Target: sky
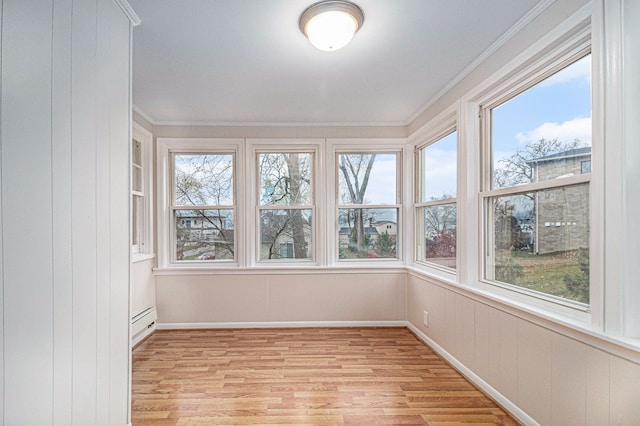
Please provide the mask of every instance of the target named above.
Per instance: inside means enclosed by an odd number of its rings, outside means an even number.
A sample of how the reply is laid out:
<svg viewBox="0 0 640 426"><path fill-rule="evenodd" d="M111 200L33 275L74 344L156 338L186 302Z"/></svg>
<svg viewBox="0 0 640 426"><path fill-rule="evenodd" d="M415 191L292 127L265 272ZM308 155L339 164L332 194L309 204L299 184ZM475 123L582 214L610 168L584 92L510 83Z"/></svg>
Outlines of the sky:
<svg viewBox="0 0 640 426"><path fill-rule="evenodd" d="M492 110L494 165L498 165L498 160L510 157L516 150L540 139L558 139L564 141L580 140L582 146L591 146L591 56L588 55ZM425 149L425 177L422 201L429 201L434 197L440 198L444 194L455 195L456 185L456 133L444 137Z"/></svg>
<svg viewBox="0 0 640 426"><path fill-rule="evenodd" d="M591 146L591 56L589 55L494 109L492 113L492 122L494 154L494 165L498 159L507 157L517 149L542 138L549 139L557 138L564 141L571 141L578 138L583 146Z"/></svg>

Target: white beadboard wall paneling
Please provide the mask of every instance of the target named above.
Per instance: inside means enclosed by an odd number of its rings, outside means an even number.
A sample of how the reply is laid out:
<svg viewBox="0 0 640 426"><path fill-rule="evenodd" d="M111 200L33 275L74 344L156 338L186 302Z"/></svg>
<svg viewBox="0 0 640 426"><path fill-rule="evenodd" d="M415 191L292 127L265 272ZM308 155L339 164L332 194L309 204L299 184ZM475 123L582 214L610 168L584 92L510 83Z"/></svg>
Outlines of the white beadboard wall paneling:
<svg viewBox="0 0 640 426"><path fill-rule="evenodd" d="M499 344L497 348L499 361L499 374L496 388L507 398L517 404L521 404L518 392L518 373L519 369L518 348L518 318L501 311L499 314Z"/></svg>
<svg viewBox="0 0 640 426"><path fill-rule="evenodd" d="M52 260L51 127L52 102L51 95L52 1L37 2L3 2L2 95L2 165L4 302L4 424L45 424L51 422L53 381L52 359L53 355L53 283Z"/></svg>
<svg viewBox="0 0 640 426"><path fill-rule="evenodd" d="M54 309L53 398L53 424L72 424L72 362L73 358L72 345L73 338L72 297L73 293L72 280L72 211L71 188L72 177L71 162L72 157L71 140L71 129L72 123L71 108L72 0L57 0L53 9L52 96L52 141L52 155L53 229L53 277Z"/></svg>
<svg viewBox="0 0 640 426"><path fill-rule="evenodd" d="M0 127L0 191L2 314L2 402L0 406L0 424L83 424L125 425L128 421L129 340L128 289L128 187L130 39L130 23L113 0L54 0L46 2L0 2L2 61Z"/></svg>
<svg viewBox="0 0 640 426"><path fill-rule="evenodd" d="M115 87L111 83L112 67L109 53L110 45L110 37L97 37L95 50L96 72L96 99L95 112L96 116L95 129L96 133L95 144L95 219L96 223L95 248L96 269L95 273L96 321L96 345L100 348L109 347L110 341L109 325L110 309L110 295L111 289L109 237L111 231L109 218L110 196L109 154L110 148L110 97ZM110 424L109 402L110 351L97 351L96 356L96 405L95 422L96 426L106 426ZM110 18L109 7L113 0L96 0L96 34L110 34Z"/></svg>
<svg viewBox="0 0 640 426"><path fill-rule="evenodd" d="M615 356L610 356L610 414L609 425L640 425L640 365L628 361Z"/></svg>
<svg viewBox="0 0 640 426"><path fill-rule="evenodd" d="M0 66L0 310L4 313L5 300L4 293L4 258L3 254L4 248L4 244L3 229L4 225L3 216L3 204L2 199L3 175L2 171L3 157L2 153L3 149L4 134L2 124L3 116L2 112L4 105L2 96L4 79L2 73L2 67ZM5 368L4 355L4 314L0 314L0 389L2 389L2 394L0 397L0 422L4 424L5 414L4 406L5 400L5 376L4 372ZM0 0L0 65L4 59L3 53L4 37L3 14L3 0Z"/></svg>
<svg viewBox="0 0 640 426"><path fill-rule="evenodd" d="M552 382L551 393L552 408L551 413L551 424L560 426L574 424L584 425L586 421L586 345L553 333L552 338L552 370L551 378Z"/></svg>
<svg viewBox="0 0 640 426"><path fill-rule="evenodd" d="M92 424L96 422L97 386L98 369L96 348L98 343L97 336L97 225L97 142L96 125L97 119L98 85L96 71L98 65L96 56L97 42L96 24L97 0L73 2L72 65L72 174L72 194L73 228L72 235L73 257L73 305L72 309L73 321L73 424Z"/></svg>
<svg viewBox="0 0 640 426"><path fill-rule="evenodd" d="M551 342L552 332L523 320L518 320L518 405L541 424L545 425L551 423L551 407L552 363Z"/></svg>
<svg viewBox="0 0 640 426"><path fill-rule="evenodd" d="M131 23L128 16L124 14L108 0L104 0L110 4L110 34L109 57L112 71L110 77L111 84L109 118L111 124L109 160L108 172L110 177L109 196L109 209L103 213L109 216L110 235L109 260L108 268L111 280L109 305L110 309L109 332L111 353L110 362L109 392L110 424L121 425L129 422L130 396L129 382L130 364L130 304L130 228L129 207L130 193L129 174L122 171L130 168L131 126L131 88L130 84L131 56L130 51L132 32Z"/></svg>
<svg viewBox="0 0 640 426"><path fill-rule="evenodd" d="M640 133L640 121L638 117L640 106L640 55L638 47L640 43L640 2L636 0L625 0L622 12L624 37L623 41L624 51L622 55L624 59L624 102L623 115L624 127L623 134L625 147L624 166L626 177L624 193L625 207L625 230L627 237L626 247L625 278L625 322L624 333L627 337L640 339L640 263L636 261L640 256L640 222L637 218L640 207L640 169L637 164L640 157L640 145L637 140Z"/></svg>
<svg viewBox="0 0 640 426"><path fill-rule="evenodd" d="M336 321L340 322L385 321L405 321L406 315L406 279L403 273L320 274L300 274L226 275L156 276L156 295L159 328L166 323L275 323Z"/></svg>
<svg viewBox="0 0 640 426"><path fill-rule="evenodd" d="M610 397L610 385L609 381L610 371L610 355L605 352L586 345L585 350L585 403L586 407L585 416L585 425L594 426L604 425L608 424L610 415L610 409L609 405Z"/></svg>

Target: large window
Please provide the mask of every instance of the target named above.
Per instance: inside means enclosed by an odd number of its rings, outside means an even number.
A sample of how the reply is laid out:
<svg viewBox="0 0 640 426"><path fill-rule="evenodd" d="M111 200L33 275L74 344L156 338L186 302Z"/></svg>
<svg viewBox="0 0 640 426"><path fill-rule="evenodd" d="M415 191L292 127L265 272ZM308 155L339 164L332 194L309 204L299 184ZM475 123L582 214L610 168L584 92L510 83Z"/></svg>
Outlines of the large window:
<svg viewBox="0 0 640 426"><path fill-rule="evenodd" d="M416 210L416 257L417 261L451 269L456 269L457 245L457 237L456 233L457 225L456 187L457 177L457 133L454 131L418 150L418 167L419 173Z"/></svg>
<svg viewBox="0 0 640 426"><path fill-rule="evenodd" d="M313 256L313 185L312 178L313 154L308 152L258 153L259 183L258 203L259 221L259 260L311 260Z"/></svg>
<svg viewBox="0 0 640 426"><path fill-rule="evenodd" d="M484 190L482 194L485 212L485 279L542 296L567 300L580 305L589 305L589 186L591 171L591 55L586 55L532 86L525 88L507 100L485 107L483 115L489 142L486 146Z"/></svg>
<svg viewBox="0 0 640 426"><path fill-rule="evenodd" d="M230 153L173 153L173 193L170 209L173 222L173 239L174 243L173 260L179 262L198 262L230 261L235 259L235 199L234 154Z"/></svg>
<svg viewBox="0 0 640 426"><path fill-rule="evenodd" d="M396 152L368 152L364 153L338 153L336 159L337 169L338 259L363 259L398 258L398 244L399 228L398 223L400 202L399 179L399 168L400 154Z"/></svg>

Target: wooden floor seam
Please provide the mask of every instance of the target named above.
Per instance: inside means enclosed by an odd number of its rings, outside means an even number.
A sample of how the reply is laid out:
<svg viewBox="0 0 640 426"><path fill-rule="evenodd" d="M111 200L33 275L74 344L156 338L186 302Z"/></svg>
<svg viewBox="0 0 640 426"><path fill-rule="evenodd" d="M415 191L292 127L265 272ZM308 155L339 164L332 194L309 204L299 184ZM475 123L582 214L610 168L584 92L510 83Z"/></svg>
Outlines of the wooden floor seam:
<svg viewBox="0 0 640 426"><path fill-rule="evenodd" d="M520 424L493 401L473 385L405 327L320 327L316 328L158 330L132 351L132 425L182 426L193 425L449 425L455 424L514 425Z"/></svg>

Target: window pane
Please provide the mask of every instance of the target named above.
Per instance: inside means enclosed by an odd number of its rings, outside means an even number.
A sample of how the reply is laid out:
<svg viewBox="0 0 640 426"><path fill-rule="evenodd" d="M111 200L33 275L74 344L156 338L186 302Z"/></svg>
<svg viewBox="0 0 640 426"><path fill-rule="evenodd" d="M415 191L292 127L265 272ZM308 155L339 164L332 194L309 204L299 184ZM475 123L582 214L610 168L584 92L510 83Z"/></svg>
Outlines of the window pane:
<svg viewBox="0 0 640 426"><path fill-rule="evenodd" d="M423 210L425 247L424 260L428 262L435 263L452 269L456 269L457 242L456 235L456 204L441 205L424 207Z"/></svg>
<svg viewBox="0 0 640 426"><path fill-rule="evenodd" d="M136 252L140 251L139 245L143 243L143 237L142 233L144 229L144 198L140 196L132 195L132 225L131 229L132 233L132 245L138 246Z"/></svg>
<svg viewBox="0 0 640 426"><path fill-rule="evenodd" d="M205 206L234 205L233 174L233 155L229 154L211 155L200 154L188 155L179 154L174 156L175 184L175 205L182 206Z"/></svg>
<svg viewBox="0 0 640 426"><path fill-rule="evenodd" d="M176 261L234 260L234 215L232 209L216 209L214 210L174 210L175 239L176 247L175 257Z"/></svg>
<svg viewBox="0 0 640 426"><path fill-rule="evenodd" d="M143 182L142 168L136 165L132 165L132 190L139 193L144 193Z"/></svg>
<svg viewBox="0 0 640 426"><path fill-rule="evenodd" d="M259 155L260 179L260 204L284 206L291 205L311 205L311 190L310 165L311 154L305 153L269 153Z"/></svg>
<svg viewBox="0 0 640 426"><path fill-rule="evenodd" d="M135 165L142 166L142 143L134 139L133 141L132 154L132 163Z"/></svg>
<svg viewBox="0 0 640 426"><path fill-rule="evenodd" d="M456 198L457 170L457 132L454 132L421 150L422 174L422 184L421 201L425 202L452 198Z"/></svg>
<svg viewBox="0 0 640 426"><path fill-rule="evenodd" d="M338 245L339 253L339 259L366 258L397 258L397 251L396 246L398 229L397 225L398 209L394 208L387 208L383 209L338 209L339 231Z"/></svg>
<svg viewBox="0 0 640 426"><path fill-rule="evenodd" d="M260 260L283 259L301 259L308 260L312 259L312 209L280 209L276 210L260 210Z"/></svg>
<svg viewBox="0 0 640 426"><path fill-rule="evenodd" d="M396 186L397 174L397 154L383 154L368 153L364 154L338 154L338 162L339 204L397 204Z"/></svg>
<svg viewBox="0 0 640 426"><path fill-rule="evenodd" d="M583 303L589 304L589 184L576 185L511 196L493 198L490 202L494 220L492 240L495 254L494 259L489 259L487 267L487 278Z"/></svg>
<svg viewBox="0 0 640 426"><path fill-rule="evenodd" d="M581 174L581 162L591 160L591 56L588 55L496 108L491 110L492 136L492 188L505 187L553 179L559 177L577 175Z"/></svg>

